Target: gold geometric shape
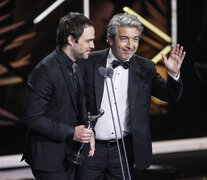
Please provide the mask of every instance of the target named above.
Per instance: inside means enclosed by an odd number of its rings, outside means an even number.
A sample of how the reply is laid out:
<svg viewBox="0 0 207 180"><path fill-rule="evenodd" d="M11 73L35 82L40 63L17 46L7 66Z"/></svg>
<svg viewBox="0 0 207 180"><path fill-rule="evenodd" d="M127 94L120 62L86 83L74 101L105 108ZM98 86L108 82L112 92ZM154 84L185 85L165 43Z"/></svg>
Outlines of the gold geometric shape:
<svg viewBox="0 0 207 180"><path fill-rule="evenodd" d="M171 43L172 41L171 37L169 36L165 33L159 29L151 23L137 13L130 8L128 7L124 7L123 10L128 13L131 14L136 15L138 17L142 24L148 28L160 37L166 41L166 42Z"/></svg>
<svg viewBox="0 0 207 180"><path fill-rule="evenodd" d="M169 46L168 44L164 49L160 51L157 55L152 58L152 60L155 64L159 62L162 58L161 54L165 54L166 55L170 52L171 48L170 44Z"/></svg>

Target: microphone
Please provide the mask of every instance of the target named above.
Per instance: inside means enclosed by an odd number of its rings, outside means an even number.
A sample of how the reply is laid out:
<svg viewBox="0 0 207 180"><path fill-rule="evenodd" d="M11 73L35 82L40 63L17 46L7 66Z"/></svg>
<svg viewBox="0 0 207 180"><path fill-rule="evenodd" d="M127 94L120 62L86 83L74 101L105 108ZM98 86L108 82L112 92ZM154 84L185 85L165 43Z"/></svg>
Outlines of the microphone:
<svg viewBox="0 0 207 180"><path fill-rule="evenodd" d="M109 67L106 68L106 73L107 77L112 78L113 78L114 71L113 68Z"/></svg>
<svg viewBox="0 0 207 180"><path fill-rule="evenodd" d="M104 114L104 110L102 109L100 109L100 114L98 115L102 116Z"/></svg>
<svg viewBox="0 0 207 180"><path fill-rule="evenodd" d="M103 78L109 78L107 77L112 78L114 73L114 72L113 68L109 67L105 68L103 67L99 67L99 69L98 69L101 76L105 77Z"/></svg>
<svg viewBox="0 0 207 180"><path fill-rule="evenodd" d="M102 67L99 67L98 70L101 76L104 76L102 77L107 78L106 72L106 68Z"/></svg>

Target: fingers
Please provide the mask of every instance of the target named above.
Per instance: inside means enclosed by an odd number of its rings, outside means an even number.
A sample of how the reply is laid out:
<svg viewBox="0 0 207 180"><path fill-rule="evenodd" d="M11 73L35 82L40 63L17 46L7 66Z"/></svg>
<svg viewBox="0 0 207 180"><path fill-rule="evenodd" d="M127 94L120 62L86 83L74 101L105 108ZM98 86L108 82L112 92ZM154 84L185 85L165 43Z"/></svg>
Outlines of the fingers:
<svg viewBox="0 0 207 180"><path fill-rule="evenodd" d="M186 53L187 52L183 51L183 47L182 45L179 49L179 45L178 43L176 47L176 51L178 58L178 59L180 62L181 63L182 63L186 54Z"/></svg>
<svg viewBox="0 0 207 180"><path fill-rule="evenodd" d="M180 59L182 62L184 58L186 54L186 53L187 52L183 51L183 46L181 46L179 54Z"/></svg>
<svg viewBox="0 0 207 180"><path fill-rule="evenodd" d="M178 44L176 45L175 54L179 56L180 50L180 45Z"/></svg>
<svg viewBox="0 0 207 180"><path fill-rule="evenodd" d="M85 126L81 125L80 126L76 126L75 129L73 140L76 141L83 143L89 143L89 142L91 139L93 131L90 129L85 128Z"/></svg>
<svg viewBox="0 0 207 180"><path fill-rule="evenodd" d="M183 46L181 46L178 44L177 43L175 53L179 58L183 60L185 56L186 52L182 50L184 49Z"/></svg>
<svg viewBox="0 0 207 180"><path fill-rule="evenodd" d="M88 156L89 154L89 157L92 157L94 155L95 151L95 145L94 132L90 141L90 148Z"/></svg>
<svg viewBox="0 0 207 180"><path fill-rule="evenodd" d="M172 59L177 61L177 63L178 61L180 65L184 59L184 58L186 54L186 52L182 50L184 49L182 45L181 47L178 43L176 46L176 48L173 44L172 46L170 54L170 58L172 58Z"/></svg>
<svg viewBox="0 0 207 180"><path fill-rule="evenodd" d="M93 149L90 149L88 155L89 157L93 157L95 152L95 148L91 148Z"/></svg>
<svg viewBox="0 0 207 180"><path fill-rule="evenodd" d="M170 56L171 56L175 54L175 47L176 46L172 45L171 46Z"/></svg>
<svg viewBox="0 0 207 180"><path fill-rule="evenodd" d="M171 45L171 52L173 52L174 54L175 50L175 46L173 45Z"/></svg>
<svg viewBox="0 0 207 180"><path fill-rule="evenodd" d="M161 54L162 57L164 62L167 61L167 58L165 54Z"/></svg>
<svg viewBox="0 0 207 180"><path fill-rule="evenodd" d="M184 51L181 57L182 62L183 61L186 54L186 52Z"/></svg>
<svg viewBox="0 0 207 180"><path fill-rule="evenodd" d="M183 47L182 45L179 50L179 45L179 43L177 46L177 53L179 57L181 57L183 52Z"/></svg>
<svg viewBox="0 0 207 180"><path fill-rule="evenodd" d="M91 139L91 136L86 136L88 137L81 137L79 138L79 142L84 143L89 143Z"/></svg>
<svg viewBox="0 0 207 180"><path fill-rule="evenodd" d="M94 143L90 143L90 149L88 155L90 157L92 157L94 155L95 151L95 144Z"/></svg>
<svg viewBox="0 0 207 180"><path fill-rule="evenodd" d="M80 142L85 143L89 143L90 139L91 141L92 134L92 130L90 129L83 128L83 129L80 135L79 134L80 140Z"/></svg>

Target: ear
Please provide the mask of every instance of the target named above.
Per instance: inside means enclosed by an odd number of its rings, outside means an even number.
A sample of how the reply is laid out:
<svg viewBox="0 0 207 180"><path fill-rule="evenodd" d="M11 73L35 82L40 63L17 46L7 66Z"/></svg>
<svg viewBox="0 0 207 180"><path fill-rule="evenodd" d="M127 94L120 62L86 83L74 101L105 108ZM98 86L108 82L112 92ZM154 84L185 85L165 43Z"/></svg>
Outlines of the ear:
<svg viewBox="0 0 207 180"><path fill-rule="evenodd" d="M110 46L112 46L114 42L112 38L110 37L112 36L107 36L108 42Z"/></svg>
<svg viewBox="0 0 207 180"><path fill-rule="evenodd" d="M69 35L67 39L69 45L72 46L73 46L73 45L75 42L75 40L73 36L71 35Z"/></svg>

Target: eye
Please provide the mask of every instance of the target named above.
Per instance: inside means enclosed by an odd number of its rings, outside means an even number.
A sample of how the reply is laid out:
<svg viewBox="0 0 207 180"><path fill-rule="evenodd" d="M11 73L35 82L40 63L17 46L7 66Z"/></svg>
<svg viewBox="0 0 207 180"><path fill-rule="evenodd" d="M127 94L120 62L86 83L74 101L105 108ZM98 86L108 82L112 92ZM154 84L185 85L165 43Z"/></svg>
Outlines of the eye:
<svg viewBox="0 0 207 180"><path fill-rule="evenodd" d="M123 36L124 37L120 37L120 40L124 42L128 40L128 38Z"/></svg>
<svg viewBox="0 0 207 180"><path fill-rule="evenodd" d="M85 41L88 43L90 43L94 41L94 39L89 39Z"/></svg>
<svg viewBox="0 0 207 180"><path fill-rule="evenodd" d="M137 37L133 39L134 42L138 42L139 40L139 38Z"/></svg>

